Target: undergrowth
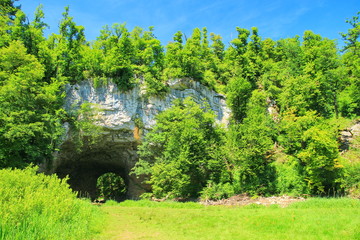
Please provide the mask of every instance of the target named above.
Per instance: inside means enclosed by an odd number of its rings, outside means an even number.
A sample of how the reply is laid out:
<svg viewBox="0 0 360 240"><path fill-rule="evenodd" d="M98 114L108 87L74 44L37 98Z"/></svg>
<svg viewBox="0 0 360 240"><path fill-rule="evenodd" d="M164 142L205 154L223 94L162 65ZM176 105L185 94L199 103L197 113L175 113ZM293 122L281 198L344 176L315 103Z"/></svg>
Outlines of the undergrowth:
<svg viewBox="0 0 360 240"><path fill-rule="evenodd" d="M97 208L84 200L77 199L75 194L69 187L65 179L60 179L54 175L49 176L36 173L37 169L32 167L21 170L14 170L6 169L0 170L0 239L45 239L43 240L87 239L97 232L99 225L97 221L101 219L101 214Z"/></svg>

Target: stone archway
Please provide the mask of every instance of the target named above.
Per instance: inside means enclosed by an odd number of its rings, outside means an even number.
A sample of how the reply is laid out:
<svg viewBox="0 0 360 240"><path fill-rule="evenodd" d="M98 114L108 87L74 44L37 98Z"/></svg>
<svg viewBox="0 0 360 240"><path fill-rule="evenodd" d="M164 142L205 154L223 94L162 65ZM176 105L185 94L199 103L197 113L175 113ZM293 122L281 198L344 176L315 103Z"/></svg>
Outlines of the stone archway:
<svg viewBox="0 0 360 240"><path fill-rule="evenodd" d="M57 174L60 178L69 177L68 183L73 190L78 192L80 197L89 197L93 200L97 195L96 183L98 178L105 173L112 172L120 176L124 179L127 189L126 197L129 199L137 199L142 193L146 191L146 186L142 184L142 180L131 174L131 170L139 159L136 152L138 142L134 141L125 141L118 137L125 135L113 132L105 135L94 144L85 146L79 151L71 140L68 140L62 144L53 164L49 167L47 172Z"/></svg>

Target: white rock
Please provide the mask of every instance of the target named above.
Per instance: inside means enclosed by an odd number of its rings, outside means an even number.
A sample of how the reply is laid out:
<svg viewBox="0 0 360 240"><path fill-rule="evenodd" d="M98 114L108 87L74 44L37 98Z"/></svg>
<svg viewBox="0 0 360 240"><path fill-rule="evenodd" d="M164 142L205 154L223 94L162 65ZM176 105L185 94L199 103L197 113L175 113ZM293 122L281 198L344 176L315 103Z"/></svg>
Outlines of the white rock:
<svg viewBox="0 0 360 240"><path fill-rule="evenodd" d="M69 111L76 109L83 103L93 103L100 107L101 111L99 124L109 131L114 130L133 130L135 126L134 119L140 119L146 129L151 129L155 122L156 115L165 110L171 107L173 100L179 98L183 99L191 96L196 103L207 102L217 117L216 121L227 126L230 115L230 109L226 106L225 97L206 87L197 82L186 80L176 79L169 82L170 92L163 97L154 97L146 98L142 97L140 87L138 86L126 92L120 91L116 85L111 82L106 85L95 88L91 80L83 81L75 85L66 85L65 109Z"/></svg>

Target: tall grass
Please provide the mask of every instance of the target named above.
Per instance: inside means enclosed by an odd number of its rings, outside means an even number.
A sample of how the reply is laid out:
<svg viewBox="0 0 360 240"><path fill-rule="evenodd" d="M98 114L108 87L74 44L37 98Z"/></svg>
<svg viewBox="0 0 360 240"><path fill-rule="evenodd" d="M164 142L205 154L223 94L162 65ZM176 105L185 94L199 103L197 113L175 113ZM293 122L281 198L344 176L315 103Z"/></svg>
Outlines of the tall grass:
<svg viewBox="0 0 360 240"><path fill-rule="evenodd" d="M72 192L65 180L61 180L55 176L47 176L43 174L36 174L36 168L28 168L23 170L14 170L6 169L0 170L0 239L32 239L56 240L75 239L86 239L96 232L99 224L95 221L101 217L99 210L88 202L76 198L76 194Z"/></svg>

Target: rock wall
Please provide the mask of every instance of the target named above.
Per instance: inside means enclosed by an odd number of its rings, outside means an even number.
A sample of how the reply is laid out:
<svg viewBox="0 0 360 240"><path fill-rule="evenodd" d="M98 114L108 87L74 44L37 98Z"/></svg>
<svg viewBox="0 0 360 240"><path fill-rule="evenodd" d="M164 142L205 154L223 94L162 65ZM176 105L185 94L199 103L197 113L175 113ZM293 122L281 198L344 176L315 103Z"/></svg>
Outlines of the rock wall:
<svg viewBox="0 0 360 240"><path fill-rule="evenodd" d="M113 82L105 86L95 88L91 81L84 81L79 84L66 86L66 94L65 107L67 111L77 107L86 102L98 104L103 111L103 113L101 125L110 130L133 130L135 126L134 119L141 119L146 129L150 129L155 123L155 116L171 106L173 100L178 98L183 99L187 97L192 97L197 103L207 102L217 116L217 121L226 124L228 123L230 111L227 107L225 101L224 96L211 90L197 82L193 82L186 80L177 79L169 82L170 92L163 97L143 97L142 91L140 87L136 87L126 92L121 92Z"/></svg>
<svg viewBox="0 0 360 240"><path fill-rule="evenodd" d="M70 111L78 108L84 103L92 103L97 105L101 109L98 124L102 126L104 130L100 141L93 145L84 146L80 152L76 150L75 145L72 141L69 134L70 128L65 124L66 133L63 143L60 147L60 151L56 155L55 159L51 166L48 166L48 172L56 173L61 177L69 175L69 182L73 189L93 198L96 194L96 179L103 174L107 172L114 172L122 176L126 181L128 188L128 198L137 198L146 188L139 179L129 173L138 159L136 151L139 140L139 130L134 122L141 121L145 131L152 128L155 123L155 116L170 107L174 99L190 97L198 103L207 103L217 116L216 122L227 125L230 114L230 110L226 106L224 96L220 95L197 82L177 79L169 82L170 91L163 96L144 97L144 89L137 87L125 92L120 91L114 83L110 83L104 86L95 88L92 81L84 81L78 84L66 86L65 110Z"/></svg>

